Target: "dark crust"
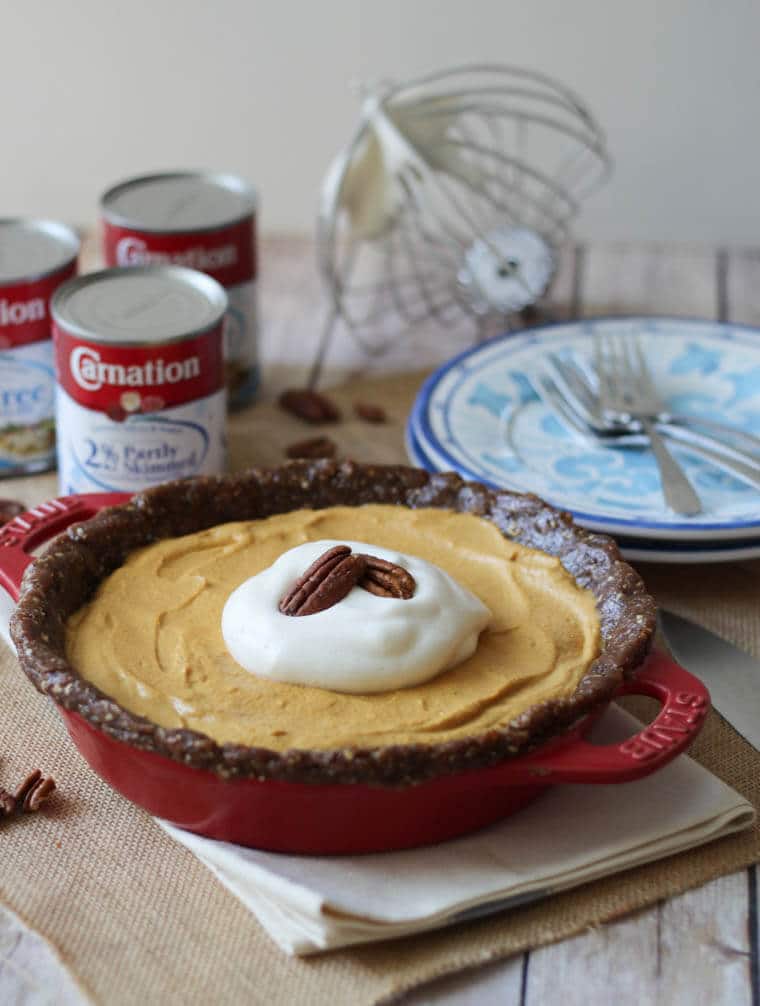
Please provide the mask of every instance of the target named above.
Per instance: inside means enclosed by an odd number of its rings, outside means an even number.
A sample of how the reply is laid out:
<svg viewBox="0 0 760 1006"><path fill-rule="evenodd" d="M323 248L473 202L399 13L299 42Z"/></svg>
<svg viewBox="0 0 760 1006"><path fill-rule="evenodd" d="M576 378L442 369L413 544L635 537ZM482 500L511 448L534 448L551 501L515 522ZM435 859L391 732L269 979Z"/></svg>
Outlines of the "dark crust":
<svg viewBox="0 0 760 1006"><path fill-rule="evenodd" d="M625 677L634 675L649 651L655 624L655 605L638 574L623 561L613 540L578 528L571 519L534 496L488 489L449 473L431 475L419 469L400 466L371 466L350 462L299 462L222 477L202 477L170 483L136 495L129 503L108 509L63 533L26 571L11 628L22 668L38 689L115 739L230 778L245 777L315 783L404 784L493 763L537 747L613 697ZM529 709L505 727L470 738L429 745L282 752L217 742L193 730L163 728L126 710L81 678L65 659L65 621L92 597L100 583L136 549L164 538L181 536L227 522L260 518L293 509L383 503L439 508L475 514L493 522L505 536L559 557L576 581L594 594L600 618L604 647L570 698L547 702Z"/></svg>

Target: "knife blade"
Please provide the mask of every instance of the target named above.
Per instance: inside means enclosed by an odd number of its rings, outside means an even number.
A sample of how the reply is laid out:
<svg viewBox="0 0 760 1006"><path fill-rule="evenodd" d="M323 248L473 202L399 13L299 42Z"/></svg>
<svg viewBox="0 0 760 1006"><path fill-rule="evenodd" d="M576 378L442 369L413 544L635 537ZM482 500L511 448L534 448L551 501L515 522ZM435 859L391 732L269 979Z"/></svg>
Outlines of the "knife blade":
<svg viewBox="0 0 760 1006"><path fill-rule="evenodd" d="M661 630L676 660L702 680L709 690L715 709L751 744L760 751L760 662L747 653L703 626L661 608L659 616Z"/></svg>

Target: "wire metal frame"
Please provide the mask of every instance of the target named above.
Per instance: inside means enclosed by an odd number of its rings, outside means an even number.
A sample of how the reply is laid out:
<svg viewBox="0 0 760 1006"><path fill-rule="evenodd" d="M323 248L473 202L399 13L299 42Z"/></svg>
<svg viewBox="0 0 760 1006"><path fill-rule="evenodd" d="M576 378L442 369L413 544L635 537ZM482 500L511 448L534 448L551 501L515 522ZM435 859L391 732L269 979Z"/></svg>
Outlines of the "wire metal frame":
<svg viewBox="0 0 760 1006"><path fill-rule="evenodd" d="M341 318L364 351L377 354L429 318L442 325L482 324L484 312L482 290L477 298L466 281L468 254L476 244L487 248L494 262L521 284L520 264L503 260L501 235L506 228L533 230L552 249L565 240L584 199L610 177L611 165L603 132L583 102L566 86L544 74L523 68L485 64L432 73L403 84L384 82L366 91L360 124L351 141L335 160L326 181L317 227L318 260L335 319ZM372 233L358 234L353 227L352 210L345 201L352 175L374 142L376 154L389 135L399 139L394 157L387 158L383 208ZM524 282L526 299L535 292Z"/></svg>

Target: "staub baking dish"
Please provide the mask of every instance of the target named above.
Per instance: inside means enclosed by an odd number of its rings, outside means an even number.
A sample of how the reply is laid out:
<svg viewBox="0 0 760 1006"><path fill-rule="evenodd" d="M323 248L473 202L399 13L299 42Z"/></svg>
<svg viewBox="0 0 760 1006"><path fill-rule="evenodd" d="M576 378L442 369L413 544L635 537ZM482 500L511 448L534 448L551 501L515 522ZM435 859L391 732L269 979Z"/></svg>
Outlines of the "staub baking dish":
<svg viewBox="0 0 760 1006"><path fill-rule="evenodd" d="M620 784L655 772L685 749L699 732L710 705L704 685L677 665L650 651L655 609L637 574L621 560L613 541L587 532L535 497L489 490L451 475L432 476L417 469L328 462L297 462L273 470L256 469L237 475L169 483L131 498L107 494L74 496L53 500L14 519L0 531L0 584L19 602L10 625L22 668L37 688L55 700L72 739L92 768L120 793L152 813L193 832L249 846L286 852L320 854L389 850L437 842L480 828L518 810L554 783ZM580 584L594 594L604 639L602 650L570 699L538 705L507 726L467 741L370 750L278 752L217 742L192 730L163 728L126 710L82 679L65 659L64 624L129 553L144 545L233 521L258 518L296 509L371 502L456 510L478 514L521 543L558 556ZM655 721L616 746L596 746L583 736L613 697L633 693L653 696L663 705ZM35 561L29 553L59 535Z"/></svg>

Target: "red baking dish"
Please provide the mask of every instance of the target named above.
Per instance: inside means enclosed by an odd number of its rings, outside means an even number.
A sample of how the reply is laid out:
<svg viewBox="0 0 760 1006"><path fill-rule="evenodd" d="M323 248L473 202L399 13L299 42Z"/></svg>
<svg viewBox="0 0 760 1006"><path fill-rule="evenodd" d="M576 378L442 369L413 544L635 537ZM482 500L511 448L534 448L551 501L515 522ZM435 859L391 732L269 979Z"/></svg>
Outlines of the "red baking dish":
<svg viewBox="0 0 760 1006"><path fill-rule="evenodd" d="M438 842L478 829L521 809L555 783L617 784L639 779L663 767L690 745L703 724L711 701L702 682L657 652L618 693L648 695L662 703L655 721L621 743L599 747L583 739L597 715L586 717L573 728L531 752L488 767L462 771L401 788L357 783L311 784L244 778L230 779L115 740L72 711L59 707L72 740L92 768L116 790L151 813L190 831L247 846L289 853L346 854L398 849ZM17 601L23 570L33 561L30 552L73 523L88 519L101 509L127 500L124 494L101 494L65 497L45 503L17 517L0 531L0 585Z"/></svg>

